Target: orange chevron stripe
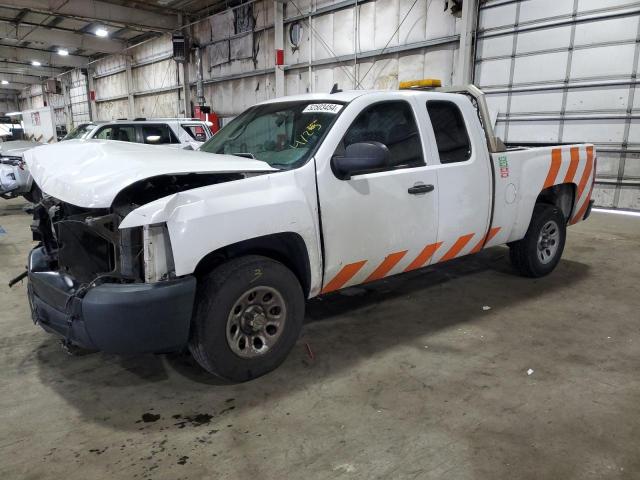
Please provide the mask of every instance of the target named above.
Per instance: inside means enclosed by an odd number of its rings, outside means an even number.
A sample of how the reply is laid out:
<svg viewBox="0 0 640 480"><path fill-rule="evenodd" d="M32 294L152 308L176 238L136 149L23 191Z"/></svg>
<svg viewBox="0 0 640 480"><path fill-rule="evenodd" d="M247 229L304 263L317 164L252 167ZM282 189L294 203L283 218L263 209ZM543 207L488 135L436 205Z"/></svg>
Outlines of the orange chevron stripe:
<svg viewBox="0 0 640 480"><path fill-rule="evenodd" d="M484 245L492 239L501 229L501 227L494 227L490 229L490 230L484 238L479 241L476 245L471 251L470 253L476 253L480 251L484 246Z"/></svg>
<svg viewBox="0 0 640 480"><path fill-rule="evenodd" d="M347 282L366 264L366 260L361 261L349 264L343 267L338 273L330 282L326 284L321 293L326 293L340 289Z"/></svg>
<svg viewBox="0 0 640 480"><path fill-rule="evenodd" d="M552 158L551 163L543 188L544 189L554 185L562 162L562 149L556 148L552 150Z"/></svg>
<svg viewBox="0 0 640 480"><path fill-rule="evenodd" d="M576 204L579 201L588 181L592 171L593 165L593 147L587 147L587 162L578 186L575 200Z"/></svg>
<svg viewBox="0 0 640 480"><path fill-rule="evenodd" d="M573 147L570 149L571 159L569 168L565 176L563 183L572 183L579 164L580 157L579 148L577 147Z"/></svg>
<svg viewBox="0 0 640 480"><path fill-rule="evenodd" d="M442 242L438 242L436 243L427 245L413 261L405 268L404 273L421 267L426 264L437 250L442 244Z"/></svg>
<svg viewBox="0 0 640 480"><path fill-rule="evenodd" d="M465 235L458 238L458 239L454 244L445 254L439 261L442 262L450 260L456 257L460 252L464 248L474 235L473 233Z"/></svg>
<svg viewBox="0 0 640 480"><path fill-rule="evenodd" d="M386 276L391 269L404 257L407 252L405 249L405 251L397 252L388 255L374 271L365 279L364 283L374 281L382 278Z"/></svg>
<svg viewBox="0 0 640 480"><path fill-rule="evenodd" d="M593 189L593 184L588 195L583 204L571 221L570 224L572 225L577 223L582 220L585 214L589 204Z"/></svg>

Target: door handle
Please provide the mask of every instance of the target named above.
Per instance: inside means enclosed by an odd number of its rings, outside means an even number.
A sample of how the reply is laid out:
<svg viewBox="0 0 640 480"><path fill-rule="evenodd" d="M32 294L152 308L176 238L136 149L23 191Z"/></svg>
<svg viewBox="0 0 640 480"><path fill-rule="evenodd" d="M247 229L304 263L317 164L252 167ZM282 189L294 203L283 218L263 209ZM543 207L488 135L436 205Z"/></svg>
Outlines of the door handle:
<svg viewBox="0 0 640 480"><path fill-rule="evenodd" d="M434 185L430 184L419 184L409 188L407 193L415 195L418 194L422 194L430 192L434 190Z"/></svg>

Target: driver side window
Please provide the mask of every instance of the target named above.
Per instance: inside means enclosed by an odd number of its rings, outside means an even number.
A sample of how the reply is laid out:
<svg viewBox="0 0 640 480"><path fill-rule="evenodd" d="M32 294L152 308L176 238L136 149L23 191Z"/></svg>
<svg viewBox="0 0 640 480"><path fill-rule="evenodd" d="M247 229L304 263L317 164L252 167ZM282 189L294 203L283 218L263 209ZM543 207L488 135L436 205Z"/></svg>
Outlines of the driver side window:
<svg viewBox="0 0 640 480"><path fill-rule="evenodd" d="M359 114L346 133L339 150L344 149L354 143L373 141L383 143L389 150L392 169L417 167L425 165L419 131L410 105L405 101L389 101L372 105Z"/></svg>

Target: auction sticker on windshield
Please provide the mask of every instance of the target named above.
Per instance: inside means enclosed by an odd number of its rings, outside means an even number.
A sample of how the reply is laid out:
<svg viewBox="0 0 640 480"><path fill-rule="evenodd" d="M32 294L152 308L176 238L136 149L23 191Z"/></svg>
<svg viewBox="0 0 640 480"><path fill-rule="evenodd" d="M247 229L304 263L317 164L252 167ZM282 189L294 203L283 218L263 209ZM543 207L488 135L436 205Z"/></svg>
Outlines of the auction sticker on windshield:
<svg viewBox="0 0 640 480"><path fill-rule="evenodd" d="M316 113L314 112L336 114L342 109L343 105L339 104L325 103L319 103L317 104L310 104L304 109L302 113Z"/></svg>

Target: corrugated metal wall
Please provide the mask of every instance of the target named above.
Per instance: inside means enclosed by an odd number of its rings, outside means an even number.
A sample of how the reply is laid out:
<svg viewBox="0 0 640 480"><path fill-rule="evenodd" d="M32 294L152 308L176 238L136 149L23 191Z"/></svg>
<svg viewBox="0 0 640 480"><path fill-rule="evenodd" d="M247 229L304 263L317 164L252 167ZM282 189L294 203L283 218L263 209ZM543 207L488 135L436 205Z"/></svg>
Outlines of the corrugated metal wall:
<svg viewBox="0 0 640 480"><path fill-rule="evenodd" d="M599 206L640 210L640 96L636 92L640 38L640 3L627 0L488 0L480 7L475 80L487 93L490 107L497 114L497 134L509 143L548 143L591 142L597 144L598 164L595 198Z"/></svg>
<svg viewBox="0 0 640 480"><path fill-rule="evenodd" d="M458 44L457 19L445 10L445 0L365 0L358 3L333 0L291 0L286 2L284 33L285 67L285 95L319 91L329 91L335 82L343 89L364 88L388 89L397 87L399 81L427 77L441 78L446 85L451 83L456 61ZM246 38L246 32L236 33L233 29L234 10L223 12L195 25L193 30L196 40L206 47L203 57L205 96L215 111L222 116L233 116L257 102L275 96L274 74L273 1L254 1L253 57L224 60L228 47L233 58L234 40ZM294 44L290 39L291 28L302 28L300 43ZM190 75L192 82L197 77L193 69Z"/></svg>
<svg viewBox="0 0 640 480"><path fill-rule="evenodd" d="M172 47L171 38L167 35L145 43L128 51L131 68L131 85L128 86L126 66L127 58L123 55L115 55L93 63L94 86L96 93L97 120L106 120L135 117L175 117L184 115L184 109L180 101L180 90L181 80L177 63L172 58ZM134 113L130 116L128 96L129 88L134 95Z"/></svg>
<svg viewBox="0 0 640 480"><path fill-rule="evenodd" d="M78 69L71 71L69 78L69 93L70 107L73 124L74 127L81 123L90 121L88 100L87 97L87 77Z"/></svg>

